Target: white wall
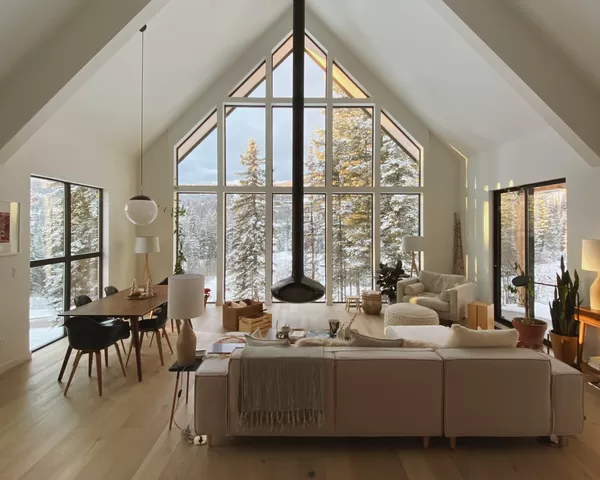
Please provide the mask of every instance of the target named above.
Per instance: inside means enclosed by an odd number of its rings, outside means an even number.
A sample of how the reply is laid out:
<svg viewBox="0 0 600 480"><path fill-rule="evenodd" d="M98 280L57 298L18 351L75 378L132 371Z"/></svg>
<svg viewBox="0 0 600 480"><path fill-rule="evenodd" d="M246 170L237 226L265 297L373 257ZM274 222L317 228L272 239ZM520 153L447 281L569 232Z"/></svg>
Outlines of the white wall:
<svg viewBox="0 0 600 480"><path fill-rule="evenodd" d="M388 91L339 41L317 18L310 13L307 17L307 28L326 49L331 56L342 65L369 91L375 102L390 113L422 145L424 153L423 176L423 233L426 239L423 268L450 273L452 266L453 230L453 213L460 210L462 190L461 184L463 160L458 154L433 134L426 125L402 102ZM155 279L160 279L172 273L174 256L173 223L170 214L174 196L174 149L214 107L225 99L229 91L254 68L267 51L274 48L291 30L291 19L287 16L267 32L252 45L248 49L215 84L200 96L159 138L145 155L144 180L144 192L152 197L160 205L167 208L166 213L161 209L158 220L152 225L139 230L142 235L156 235L160 236L161 252L150 256L150 268Z"/></svg>
<svg viewBox="0 0 600 480"><path fill-rule="evenodd" d="M478 281L479 299L491 302L493 297L492 230L492 191L501 188L562 178L566 178L567 188L567 243L568 267L570 271L577 270L581 278L580 292L585 306L588 302L589 288L597 274L581 270L581 246L583 238L600 238L600 169L590 167L552 128L548 127L504 145L499 149L470 158L468 162L468 233L466 241L470 276ZM600 353L599 333L590 329L586 341L586 353Z"/></svg>
<svg viewBox="0 0 600 480"><path fill-rule="evenodd" d="M5 164L0 166L0 200L21 202L20 235L20 253L15 256L0 257L0 335L3 347L0 351L0 372L5 370L29 358L29 207L30 175L34 174L103 188L105 197L104 260L104 285L113 284L119 288L128 287L134 275L135 258L133 253L134 229L124 216L123 209L125 203L136 191L137 168L135 163L104 146L95 144L95 139L83 139L55 121L51 121L40 130Z"/></svg>

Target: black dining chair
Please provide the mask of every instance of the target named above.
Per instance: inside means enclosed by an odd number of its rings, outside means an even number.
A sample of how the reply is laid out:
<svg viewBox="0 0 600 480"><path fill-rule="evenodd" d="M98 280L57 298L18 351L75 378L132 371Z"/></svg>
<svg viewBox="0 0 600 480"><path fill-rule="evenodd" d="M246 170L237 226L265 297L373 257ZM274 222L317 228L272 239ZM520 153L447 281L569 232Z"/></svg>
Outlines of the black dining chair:
<svg viewBox="0 0 600 480"><path fill-rule="evenodd" d="M113 295L119 292L119 290L115 287L111 285L104 287L104 289L105 295L108 296Z"/></svg>
<svg viewBox="0 0 600 480"><path fill-rule="evenodd" d="M101 351L105 350L114 345L122 370L124 376L126 376L125 368L123 362L120 349L118 344L119 340L127 339L130 335L130 330L129 325L123 322L116 323L100 322L91 317L67 317L64 324L67 330L69 345L68 356L74 348L77 352L67 384L64 391L66 397L71 384L76 370L82 356L85 354L89 354L88 376L91 376L92 366L92 356L96 356L96 362L98 382L98 390L99 396L102 396L102 372Z"/></svg>
<svg viewBox="0 0 600 480"><path fill-rule="evenodd" d="M79 295L74 298L74 303L76 307L80 307L87 304L91 303L92 299L87 295ZM125 323L122 319L115 318L111 318L107 319L103 317L94 317L95 320L100 323L107 324L105 325L120 323ZM105 351L105 364L108 368L108 348ZM121 340L121 344L124 354L125 350L125 344ZM91 356L90 361L91 363Z"/></svg>
<svg viewBox="0 0 600 480"><path fill-rule="evenodd" d="M164 367L164 362L161 337L165 338L171 354L174 353L165 327L167 322L167 302L161 306L161 307L156 316L149 319L143 319L138 322L139 330L139 346L141 351L144 335L146 333L152 332L152 336L151 341L156 338L161 363ZM129 349L125 365L127 366L131 355L133 344L133 338L132 340Z"/></svg>

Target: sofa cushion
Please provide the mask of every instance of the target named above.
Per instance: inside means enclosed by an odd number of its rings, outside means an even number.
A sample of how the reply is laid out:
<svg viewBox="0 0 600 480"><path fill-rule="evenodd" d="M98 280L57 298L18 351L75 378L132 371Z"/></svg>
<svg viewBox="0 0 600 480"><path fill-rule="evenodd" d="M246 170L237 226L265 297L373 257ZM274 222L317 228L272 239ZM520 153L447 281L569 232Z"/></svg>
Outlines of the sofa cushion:
<svg viewBox="0 0 600 480"><path fill-rule="evenodd" d="M466 283L466 277L462 275L446 274L434 272L421 271L419 275L419 280L425 287L425 291L440 294L450 288Z"/></svg>
<svg viewBox="0 0 600 480"><path fill-rule="evenodd" d="M290 344L289 340L285 339L272 339L274 340L258 338L250 335L246 335L245 338L247 346L257 347L272 346L289 346Z"/></svg>
<svg viewBox="0 0 600 480"><path fill-rule="evenodd" d="M410 296L418 295L419 294L424 292L425 290L425 285L419 282L417 283L411 284L404 287L404 294Z"/></svg>
<svg viewBox="0 0 600 480"><path fill-rule="evenodd" d="M351 336L351 346L360 347L403 347L404 341L403 339L384 339L372 337L358 333L359 332L355 330L351 330L350 334Z"/></svg>
<svg viewBox="0 0 600 480"><path fill-rule="evenodd" d="M423 306L432 309L436 311L445 312L450 312L450 306L448 302L441 301L439 294L428 292L424 292L420 294L415 296L405 296L403 299L404 302Z"/></svg>
<svg viewBox="0 0 600 480"><path fill-rule="evenodd" d="M445 346L448 348L484 348L488 347L501 348L516 348L519 336L518 331L514 329L502 330L473 330L454 323L451 328L450 336Z"/></svg>
<svg viewBox="0 0 600 480"><path fill-rule="evenodd" d="M419 282L425 286L425 291L428 292L439 294L445 289L446 281L443 274L432 272L422 270L419 275Z"/></svg>

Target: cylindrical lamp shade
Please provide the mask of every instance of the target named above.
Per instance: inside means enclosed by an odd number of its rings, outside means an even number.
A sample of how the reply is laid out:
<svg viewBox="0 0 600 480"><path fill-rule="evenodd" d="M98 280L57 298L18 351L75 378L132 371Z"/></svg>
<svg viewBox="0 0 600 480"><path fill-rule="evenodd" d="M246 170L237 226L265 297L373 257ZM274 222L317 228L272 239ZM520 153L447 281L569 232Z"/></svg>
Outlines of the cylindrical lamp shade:
<svg viewBox="0 0 600 480"><path fill-rule="evenodd" d="M582 269L590 271L600 272L600 240L594 239L582 239Z"/></svg>
<svg viewBox="0 0 600 480"><path fill-rule="evenodd" d="M141 254L152 253L156 253L160 252L159 237L155 236L142 236L136 237L135 246L135 253Z"/></svg>
<svg viewBox="0 0 600 480"><path fill-rule="evenodd" d="M174 319L192 319L203 315L204 311L204 276L200 274L183 274L181 275L174 275L169 277L168 286L168 317Z"/></svg>
<svg viewBox="0 0 600 480"><path fill-rule="evenodd" d="M420 236L403 236L402 248L403 252L420 252L424 250L424 237Z"/></svg>
<svg viewBox="0 0 600 480"><path fill-rule="evenodd" d="M128 200L125 207L125 214L130 221L136 225L141 226L145 226L150 224L157 218L158 212L158 208L155 202L150 198L144 195L138 195Z"/></svg>

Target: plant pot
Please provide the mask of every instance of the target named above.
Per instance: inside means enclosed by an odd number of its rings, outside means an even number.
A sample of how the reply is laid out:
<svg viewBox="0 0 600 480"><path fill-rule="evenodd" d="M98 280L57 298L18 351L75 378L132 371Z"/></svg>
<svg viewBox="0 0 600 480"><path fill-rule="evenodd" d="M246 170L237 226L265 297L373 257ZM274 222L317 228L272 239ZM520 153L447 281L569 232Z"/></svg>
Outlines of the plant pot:
<svg viewBox="0 0 600 480"><path fill-rule="evenodd" d="M543 341L548 325L546 322L528 317L517 317L512 320L512 325L519 333L519 346L529 348L543 348Z"/></svg>
<svg viewBox="0 0 600 480"><path fill-rule="evenodd" d="M575 364L578 351L578 337L570 336L565 336L556 334L552 331L550 334L552 347L555 358L569 365Z"/></svg>
<svg viewBox="0 0 600 480"><path fill-rule="evenodd" d="M396 297L392 297L388 296L388 304L391 305L397 303L397 301Z"/></svg>
<svg viewBox="0 0 600 480"><path fill-rule="evenodd" d="M205 293L204 298L204 306L206 309L208 298L209 300L209 295L206 295Z"/></svg>

